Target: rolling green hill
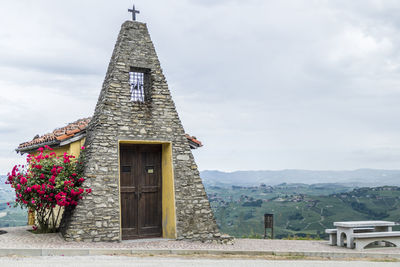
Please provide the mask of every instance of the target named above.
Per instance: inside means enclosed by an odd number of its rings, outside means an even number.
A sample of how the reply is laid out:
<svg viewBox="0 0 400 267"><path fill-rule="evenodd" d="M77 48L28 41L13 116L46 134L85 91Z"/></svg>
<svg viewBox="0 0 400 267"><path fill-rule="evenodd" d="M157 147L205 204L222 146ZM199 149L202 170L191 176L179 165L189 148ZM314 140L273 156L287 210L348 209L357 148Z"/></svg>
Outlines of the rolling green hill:
<svg viewBox="0 0 400 267"><path fill-rule="evenodd" d="M263 223L263 213L274 213L275 238L282 238L295 235L302 237L308 235L314 238L325 238L324 229L333 227L333 221L366 220L383 220L400 221L400 187L388 186L372 188L364 188L352 189L344 186L331 184L308 185L300 184L283 184L272 187L264 185L248 187L233 186L229 187L207 186L206 188L216 219L221 231L236 237L251 236L260 236L264 234Z"/></svg>

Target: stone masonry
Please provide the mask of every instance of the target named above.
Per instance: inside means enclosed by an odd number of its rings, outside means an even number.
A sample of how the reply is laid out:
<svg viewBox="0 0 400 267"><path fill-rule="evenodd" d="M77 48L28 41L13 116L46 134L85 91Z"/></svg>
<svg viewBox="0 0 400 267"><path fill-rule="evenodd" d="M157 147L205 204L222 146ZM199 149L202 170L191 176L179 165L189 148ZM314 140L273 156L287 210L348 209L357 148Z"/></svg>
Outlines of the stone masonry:
<svg viewBox="0 0 400 267"><path fill-rule="evenodd" d="M85 186L93 189L92 193L84 198L74 210L66 212L63 221L62 233L66 240L85 241L120 241L120 219L119 195L118 140L160 140L172 142L173 161L175 185L176 225L177 239L196 240L230 240L230 237L221 237L202 183L183 128L179 118L148 31L146 24L134 21L126 21L122 26L108 69L93 117L88 127L86 146ZM148 100L144 103L130 102L129 72L131 67L149 69L151 84L148 89Z"/></svg>

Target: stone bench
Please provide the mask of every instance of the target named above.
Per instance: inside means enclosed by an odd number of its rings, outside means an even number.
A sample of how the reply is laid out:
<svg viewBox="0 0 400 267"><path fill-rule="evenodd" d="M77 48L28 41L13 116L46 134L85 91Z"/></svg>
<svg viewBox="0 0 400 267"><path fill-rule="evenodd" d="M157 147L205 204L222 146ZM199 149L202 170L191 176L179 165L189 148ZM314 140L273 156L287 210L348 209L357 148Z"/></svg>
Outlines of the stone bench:
<svg viewBox="0 0 400 267"><path fill-rule="evenodd" d="M325 229L325 233L329 234L329 245L333 246L337 245L337 229Z"/></svg>
<svg viewBox="0 0 400 267"><path fill-rule="evenodd" d="M400 247L400 231L391 231L387 232L376 232L358 233L354 233L353 236L356 250L361 250L372 243L379 242L384 242L385 246L389 246L391 244L395 245L396 247Z"/></svg>
<svg viewBox="0 0 400 267"><path fill-rule="evenodd" d="M329 245L334 246L338 245L337 244L337 229L325 229L325 233L329 234ZM356 228L354 229L354 233L363 233L374 232L375 229L374 228L366 227L364 228Z"/></svg>

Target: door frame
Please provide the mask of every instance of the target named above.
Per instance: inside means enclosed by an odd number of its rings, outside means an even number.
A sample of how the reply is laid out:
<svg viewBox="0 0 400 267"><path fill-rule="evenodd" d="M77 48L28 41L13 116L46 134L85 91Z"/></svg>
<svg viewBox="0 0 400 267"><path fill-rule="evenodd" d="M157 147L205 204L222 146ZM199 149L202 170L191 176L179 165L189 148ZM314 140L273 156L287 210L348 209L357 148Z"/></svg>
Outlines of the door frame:
<svg viewBox="0 0 400 267"><path fill-rule="evenodd" d="M120 237L120 241L122 241L122 231L121 218L122 214L121 205L120 178L120 150L121 144L138 144L142 145L151 144L161 144L162 146L161 159L162 173L161 177L162 181L162 237L167 238L176 239L176 217L175 198L174 175L173 167L172 150L172 142L166 141L160 141L130 140L118 140L118 186L119 208L119 221Z"/></svg>

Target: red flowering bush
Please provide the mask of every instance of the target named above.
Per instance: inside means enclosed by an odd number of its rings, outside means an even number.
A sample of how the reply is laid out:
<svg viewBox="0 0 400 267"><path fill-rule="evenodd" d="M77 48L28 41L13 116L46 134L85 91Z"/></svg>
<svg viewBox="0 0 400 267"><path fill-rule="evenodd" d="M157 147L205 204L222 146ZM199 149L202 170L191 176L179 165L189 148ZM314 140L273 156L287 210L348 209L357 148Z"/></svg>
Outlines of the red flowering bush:
<svg viewBox="0 0 400 267"><path fill-rule="evenodd" d="M85 180L82 176L83 172L83 159L84 155L83 150L78 160L73 156L66 153L61 157L56 156L50 147L46 146L38 149L38 156L28 154L27 159L27 166L16 165L8 175L6 183L11 185L15 189L16 197L16 205L27 208L36 212L39 229L43 232L53 232L57 231L57 222L63 207L76 206L83 195L91 192L91 188L85 189L81 186Z"/></svg>

